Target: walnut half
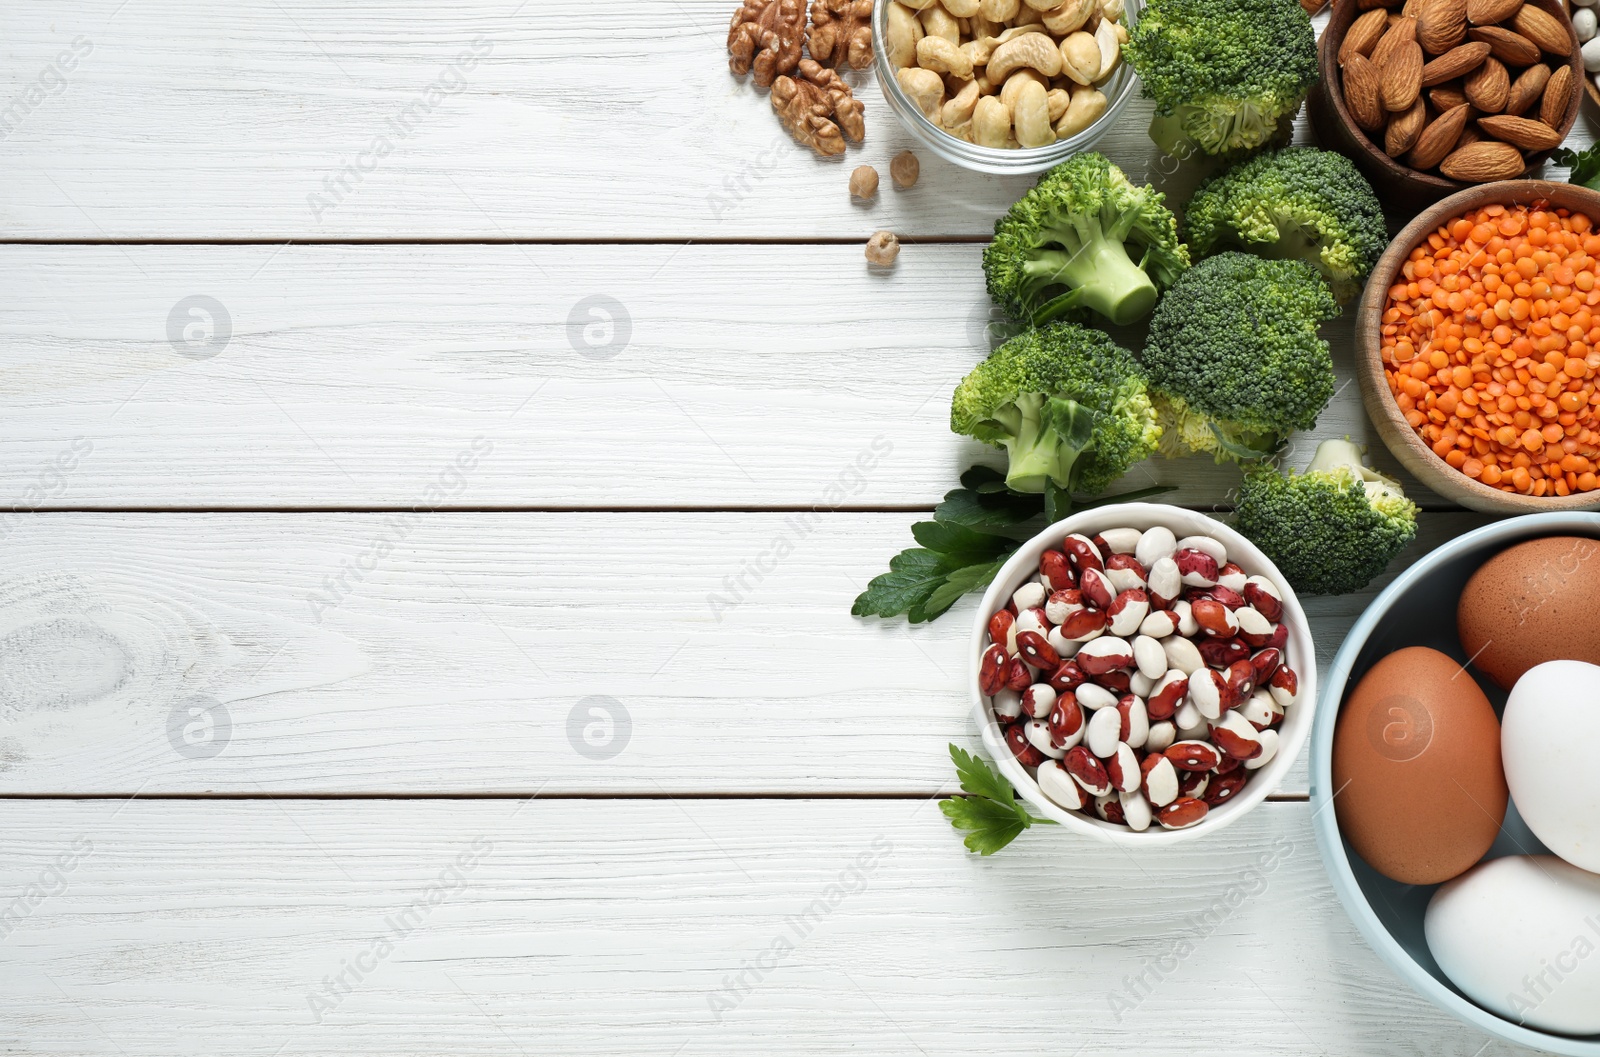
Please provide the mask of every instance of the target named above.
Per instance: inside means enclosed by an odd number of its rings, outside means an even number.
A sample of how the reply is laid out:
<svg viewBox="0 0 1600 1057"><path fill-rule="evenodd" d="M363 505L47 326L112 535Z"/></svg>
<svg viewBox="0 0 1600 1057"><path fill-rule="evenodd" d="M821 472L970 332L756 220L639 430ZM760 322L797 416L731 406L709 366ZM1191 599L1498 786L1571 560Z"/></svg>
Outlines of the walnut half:
<svg viewBox="0 0 1600 1057"><path fill-rule="evenodd" d="M820 63L837 68L847 64L854 69L865 69L873 63L871 20L874 0L813 0L810 10L811 24L808 37L811 56Z"/></svg>
<svg viewBox="0 0 1600 1057"><path fill-rule="evenodd" d="M806 34L806 18L803 0L745 0L731 21L728 39L730 69L736 74L743 75L753 70L755 83L762 87L771 87L777 78L793 73L798 67Z"/></svg>
<svg viewBox="0 0 1600 1057"><path fill-rule="evenodd" d="M796 140L826 157L846 152L845 137L859 143L865 138L864 107L835 71L808 58L800 60L797 77L779 76L772 86L772 105L784 126Z"/></svg>

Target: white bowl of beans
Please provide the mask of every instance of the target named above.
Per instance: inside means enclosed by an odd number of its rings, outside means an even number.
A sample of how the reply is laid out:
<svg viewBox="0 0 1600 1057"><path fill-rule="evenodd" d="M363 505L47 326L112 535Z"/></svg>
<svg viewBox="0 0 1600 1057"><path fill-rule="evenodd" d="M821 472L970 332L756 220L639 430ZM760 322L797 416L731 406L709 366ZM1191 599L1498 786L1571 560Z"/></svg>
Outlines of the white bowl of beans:
<svg viewBox="0 0 1600 1057"><path fill-rule="evenodd" d="M1269 560L1242 535L1205 514L1158 504L1130 503L1091 509L1054 524L1023 545L1003 567L984 596L974 627L972 690L980 735L999 768L1037 812L1071 830L1122 844L1171 843L1223 828L1266 798L1282 784L1310 733L1316 696L1315 653L1306 617L1292 589Z"/></svg>

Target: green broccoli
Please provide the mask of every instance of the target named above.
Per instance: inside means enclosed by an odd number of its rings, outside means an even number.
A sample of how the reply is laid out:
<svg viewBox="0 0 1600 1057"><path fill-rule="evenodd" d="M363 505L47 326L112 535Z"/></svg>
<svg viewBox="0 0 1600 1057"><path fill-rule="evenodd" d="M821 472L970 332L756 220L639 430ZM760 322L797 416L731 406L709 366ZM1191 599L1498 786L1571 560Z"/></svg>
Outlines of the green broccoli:
<svg viewBox="0 0 1600 1057"><path fill-rule="evenodd" d="M1187 249L1178 240L1176 218L1163 204L1164 196L1147 186L1137 187L1101 154L1085 152L1053 168L995 224L995 238L983 255L988 292L995 303L1019 324L1040 326L1060 319L1089 324L1096 313L1115 324L1127 324L1147 316L1159 296L1189 264Z"/></svg>
<svg viewBox="0 0 1600 1057"><path fill-rule="evenodd" d="M1188 204L1183 225L1192 253L1203 258L1218 247L1234 246L1270 258L1303 258L1319 269L1342 304L1354 299L1388 242L1383 210L1370 184L1345 155L1310 148L1290 148L1258 155L1203 183Z"/></svg>
<svg viewBox="0 0 1600 1057"><path fill-rule="evenodd" d="M1063 322L1023 333L1002 344L958 385L952 398L951 430L1007 450L1010 462L1005 484L1017 492L1044 493L1050 485L1068 491L1101 492L1135 463L1154 453L1160 435L1145 378L1132 354L1098 331Z"/></svg>
<svg viewBox="0 0 1600 1057"><path fill-rule="evenodd" d="M1319 324L1340 314L1330 290L1310 265L1300 260L1267 260L1237 252L1224 252L1194 265L1164 296L1153 315L1143 360L1164 431L1161 450L1169 455L1209 452L1219 461L1257 459L1274 453L1294 430L1311 428L1334 394L1334 373L1328 344L1317 336Z"/></svg>
<svg viewBox="0 0 1600 1057"><path fill-rule="evenodd" d="M1234 525L1272 560L1297 590L1309 594L1343 594L1358 590L1370 583L1415 536L1418 507L1405 497L1399 483L1363 465L1363 449L1346 439L1323 441L1304 472L1286 477L1264 463L1246 472Z"/></svg>
<svg viewBox="0 0 1600 1057"><path fill-rule="evenodd" d="M1123 52L1142 80L1144 95L1158 104L1150 136L1169 153L1177 154L1184 140L1213 155L1252 150L1280 137L1318 76L1315 36L1309 16L1298 0L1151 0L1140 15Z"/></svg>

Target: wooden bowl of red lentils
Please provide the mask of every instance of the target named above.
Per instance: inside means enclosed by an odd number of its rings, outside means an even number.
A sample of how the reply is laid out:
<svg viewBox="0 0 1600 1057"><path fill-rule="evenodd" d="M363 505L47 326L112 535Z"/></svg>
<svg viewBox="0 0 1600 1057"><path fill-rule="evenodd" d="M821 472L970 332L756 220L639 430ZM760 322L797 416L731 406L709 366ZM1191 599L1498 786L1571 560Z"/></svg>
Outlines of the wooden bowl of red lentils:
<svg viewBox="0 0 1600 1057"><path fill-rule="evenodd" d="M1357 321L1358 372L1367 413L1397 460L1433 491L1470 509L1499 513L1600 509L1600 194L1582 187L1541 181L1509 181L1470 188L1429 207L1400 233L1376 265L1361 301Z"/></svg>

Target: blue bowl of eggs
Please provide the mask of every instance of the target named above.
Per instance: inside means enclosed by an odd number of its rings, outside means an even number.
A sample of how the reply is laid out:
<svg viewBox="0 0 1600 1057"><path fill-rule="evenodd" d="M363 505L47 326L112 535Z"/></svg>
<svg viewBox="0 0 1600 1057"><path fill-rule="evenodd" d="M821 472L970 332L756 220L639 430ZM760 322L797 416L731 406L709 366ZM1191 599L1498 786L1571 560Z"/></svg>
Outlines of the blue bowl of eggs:
<svg viewBox="0 0 1600 1057"><path fill-rule="evenodd" d="M1311 738L1311 795L1315 835L1334 888L1360 932L1383 960L1423 997L1464 1021L1511 1042L1559 1054L1600 1057L1600 514L1544 513L1505 520L1462 535L1407 568L1358 619L1325 677Z"/></svg>

